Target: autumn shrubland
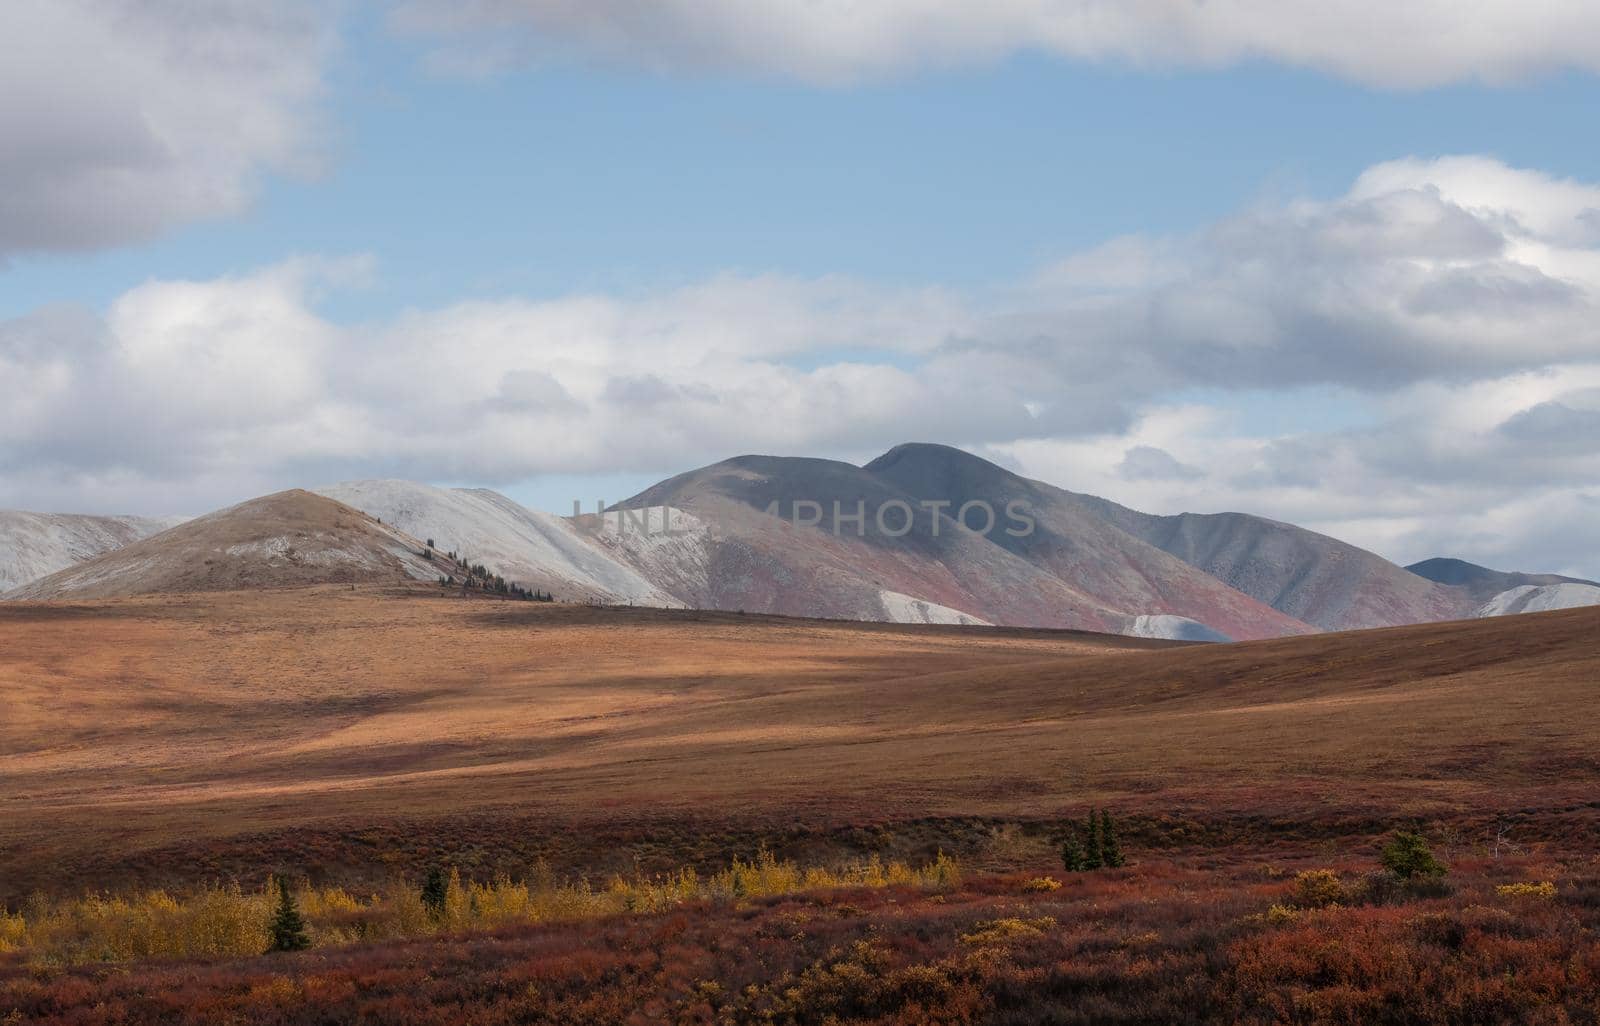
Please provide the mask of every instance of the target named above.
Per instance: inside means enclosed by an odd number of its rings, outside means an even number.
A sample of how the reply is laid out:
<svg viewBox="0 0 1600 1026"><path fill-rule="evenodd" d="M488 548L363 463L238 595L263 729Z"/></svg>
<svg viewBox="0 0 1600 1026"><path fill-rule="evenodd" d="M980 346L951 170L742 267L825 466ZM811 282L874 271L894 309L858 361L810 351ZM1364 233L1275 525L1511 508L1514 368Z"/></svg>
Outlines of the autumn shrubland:
<svg viewBox="0 0 1600 1026"><path fill-rule="evenodd" d="M713 886L664 881L647 901L630 886L540 888L450 880L446 915L432 918L415 893L367 898L307 889L299 894L317 946L299 954L157 958L118 968L10 953L0 960L0 1016L40 1023L400 1021L434 1023L592 1022L757 1023L1195 1022L1310 1023L1594 1022L1600 1011L1600 862L1546 856L1463 860L1451 868L1448 890L1367 889L1376 858L1347 858L1307 870L1270 862L1220 868L1195 860L1165 860L1068 876L1057 888L1039 888L1028 874L870 876L824 879L772 861L738 885L732 868ZM222 924L261 923L270 896L223 891L161 905L157 915L187 910L189 929L230 903L249 915L222 915ZM1348 902L1324 901L1331 882Z"/></svg>
<svg viewBox="0 0 1600 1026"><path fill-rule="evenodd" d="M1600 676L1593 610L1216 647L1186 647L1059 632L917 628L318 589L0 608L0 1023L541 1023L1599 1022L1600 725L1584 714ZM282 880L309 950L266 953L282 930Z"/></svg>
<svg viewBox="0 0 1600 1026"><path fill-rule="evenodd" d="M38 895L23 909L0 918L0 952L16 953L31 967L164 958L216 958L258 955L271 949L274 910L280 893L288 913L305 923L304 947L326 947L492 929L512 925L560 923L657 913L687 906L850 888L907 888L948 889L960 883L960 869L944 855L921 867L871 858L836 867L801 867L762 851L705 877L688 868L664 876L557 881L543 872L530 881L501 876L488 881L464 880L458 870L435 869L436 893L398 878L376 893L361 896L338 887L295 886L280 877L251 892L235 884L203 886L178 895L158 890L119 895L93 893L56 902Z"/></svg>

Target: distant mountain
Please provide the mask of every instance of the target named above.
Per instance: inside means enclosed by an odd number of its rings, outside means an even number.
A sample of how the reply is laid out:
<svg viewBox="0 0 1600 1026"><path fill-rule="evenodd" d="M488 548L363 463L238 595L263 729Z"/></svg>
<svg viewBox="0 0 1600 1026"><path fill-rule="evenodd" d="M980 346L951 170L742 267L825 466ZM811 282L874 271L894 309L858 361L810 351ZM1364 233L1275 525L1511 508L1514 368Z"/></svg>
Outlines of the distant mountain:
<svg viewBox="0 0 1600 1026"><path fill-rule="evenodd" d="M907 599L994 623L1119 631L1127 616L1092 595L941 517L918 510L915 498L858 466L820 459L743 456L679 475L617 505L607 516L606 540L612 549L693 606L856 619L899 619ZM664 537L629 527L625 511L643 508L676 510L678 537ZM876 513L889 508L892 532L902 527L895 509L909 507L914 514L905 533L891 538L877 528Z"/></svg>
<svg viewBox="0 0 1600 1026"><path fill-rule="evenodd" d="M1142 513L1094 496L1075 496L1079 502L1125 530L1228 585L1288 615L1325 630L1334 631L1446 620L1470 615L1475 603L1463 593L1423 579L1372 553L1324 535L1281 522L1242 513L1155 515Z"/></svg>
<svg viewBox="0 0 1600 1026"><path fill-rule="evenodd" d="M1365 550L1293 525L1240 513L1153 515L1027 478L956 448L906 443L861 466L831 460L753 455L737 457L671 477L604 512L569 518L530 510L486 489L449 489L396 480L357 481L260 498L151 536L159 521L0 513L0 562L16 581L33 568L56 571L5 593L8 598L92 597L166 591L266 587L338 581L391 582L432 579L451 569L422 556L425 540L522 585L560 598L901 622L1070 628L1191 641L1239 640L1510 613L1600 602L1600 585L1553 575L1511 574L1441 558L1403 569Z"/></svg>
<svg viewBox="0 0 1600 1026"><path fill-rule="evenodd" d="M470 563L481 564L511 581L549 593L562 600L603 600L662 606L683 604L598 544L569 519L524 507L489 489L447 489L407 481L375 480L349 482L316 489L317 493L363 511L421 540L433 539L440 551L453 552Z"/></svg>
<svg viewBox="0 0 1600 1026"><path fill-rule="evenodd" d="M1161 550L1103 516L1099 507L1074 493L1023 477L956 448L925 444L904 444L896 447L865 466L865 472L899 487L918 501L949 501L953 512L972 502L989 503L998 513L1014 500L1035 522L1027 533L993 530L985 538L991 543L1131 617L1157 615L1189 619L1234 640L1310 632L1305 623ZM1146 621L1147 630L1169 621Z"/></svg>
<svg viewBox="0 0 1600 1026"><path fill-rule="evenodd" d="M422 543L348 506L300 489L259 498L201 517L29 583L4 595L9 599L107 598L152 593L199 592L336 583L396 583L437 579L441 570L421 555Z"/></svg>
<svg viewBox="0 0 1600 1026"><path fill-rule="evenodd" d="M1156 636L1259 637L1309 632L1313 629L1243 595L1111 526L1055 507L1045 487L964 453L938 446L904 446L865 467L819 459L743 456L679 475L619 504L608 517L607 545L690 605L863 619L926 619L922 612L1016 626L1064 627ZM649 532L614 528L621 510L669 509L683 529L677 538L661 539ZM987 502L994 524L977 508L967 511L970 530L957 520L965 502ZM1030 530L1007 514L1010 503L1032 519Z"/></svg>
<svg viewBox="0 0 1600 1026"><path fill-rule="evenodd" d="M0 510L0 594L36 579L139 540L182 522L182 518L156 518L40 513Z"/></svg>
<svg viewBox="0 0 1600 1026"><path fill-rule="evenodd" d="M1597 582L1551 574L1497 571L1464 560L1445 557L1436 557L1406 566L1408 571L1427 580L1464 589L1477 601L1487 601L1495 596L1512 589L1528 586L1536 587L1565 584L1600 586Z"/></svg>

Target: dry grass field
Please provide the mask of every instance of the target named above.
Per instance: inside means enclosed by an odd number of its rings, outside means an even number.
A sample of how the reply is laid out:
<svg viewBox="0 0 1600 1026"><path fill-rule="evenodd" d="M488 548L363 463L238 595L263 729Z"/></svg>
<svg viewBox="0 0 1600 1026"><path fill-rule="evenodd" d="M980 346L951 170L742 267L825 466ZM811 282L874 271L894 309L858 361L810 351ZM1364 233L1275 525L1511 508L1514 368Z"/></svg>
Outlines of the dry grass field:
<svg viewBox="0 0 1600 1026"><path fill-rule="evenodd" d="M1159 834L1159 816L1188 821L1187 832L1280 826L1317 832L1377 830L1394 815L1484 822L1518 812L1535 832L1544 813L1594 815L1600 777L1600 722L1589 714L1600 686L1599 609L1207 648L1064 632L854 624L707 613L469 600L416 590L327 588L0 607L0 900L37 886L74 885L85 866L103 874L249 871L244 853L296 838L348 849L354 836L491 838L519 821L534 825L552 856L580 861L663 822L713 824L748 840L764 830L979 818L1024 823L1114 804Z"/></svg>

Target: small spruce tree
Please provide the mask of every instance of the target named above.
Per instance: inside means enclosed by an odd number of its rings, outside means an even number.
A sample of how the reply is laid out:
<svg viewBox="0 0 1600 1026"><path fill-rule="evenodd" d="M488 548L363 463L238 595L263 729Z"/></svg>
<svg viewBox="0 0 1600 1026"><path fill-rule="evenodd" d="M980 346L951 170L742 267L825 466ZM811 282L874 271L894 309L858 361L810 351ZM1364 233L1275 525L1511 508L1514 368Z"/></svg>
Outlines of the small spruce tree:
<svg viewBox="0 0 1600 1026"><path fill-rule="evenodd" d="M1096 811L1091 809L1086 822L1086 843L1083 869L1092 870L1103 868L1105 864L1103 845L1099 818Z"/></svg>
<svg viewBox="0 0 1600 1026"><path fill-rule="evenodd" d="M1421 832L1396 831L1391 840L1382 850L1381 861L1384 867L1401 879L1425 878L1443 876L1447 871L1445 866L1436 859Z"/></svg>
<svg viewBox="0 0 1600 1026"><path fill-rule="evenodd" d="M1061 847L1061 859L1064 870L1068 872L1081 872L1084 868L1084 852L1075 827L1069 826Z"/></svg>
<svg viewBox="0 0 1600 1026"><path fill-rule="evenodd" d="M1108 810L1101 810L1101 840L1103 861L1107 867L1117 868L1126 864L1118 842L1112 818Z"/></svg>
<svg viewBox="0 0 1600 1026"><path fill-rule="evenodd" d="M279 893L278 903L270 927L270 952L300 951L310 947L310 939L286 878L278 877L277 882Z"/></svg>
<svg viewBox="0 0 1600 1026"><path fill-rule="evenodd" d="M435 920L440 919L445 915L448 890L448 880L445 872L441 866L435 865L429 869L421 890L421 900L429 913Z"/></svg>

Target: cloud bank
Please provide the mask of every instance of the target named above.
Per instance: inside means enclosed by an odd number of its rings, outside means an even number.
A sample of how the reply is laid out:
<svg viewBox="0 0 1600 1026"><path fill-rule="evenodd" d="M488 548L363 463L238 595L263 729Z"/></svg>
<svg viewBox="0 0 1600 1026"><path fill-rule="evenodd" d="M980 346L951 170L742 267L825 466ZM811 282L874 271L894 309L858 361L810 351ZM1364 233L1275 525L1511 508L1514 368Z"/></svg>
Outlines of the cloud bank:
<svg viewBox="0 0 1600 1026"><path fill-rule="evenodd" d="M1368 169L1341 197L1256 206L1183 238L1121 239L1048 265L1026 280L980 292L882 286L836 277L724 276L667 292L460 303L360 324L336 323L317 309L323 293L375 271L366 261L304 259L211 281L153 281L126 292L103 315L49 308L0 324L0 375L30 385L0 412L0 487L18 506L188 511L277 487L376 474L505 485L544 473L669 472L741 452L865 455L910 438L968 444L1048 480L1158 510L1238 508L1311 524L1403 559L1452 552L1529 568L1600 572L1567 544L1592 537L1600 454L1600 189L1475 157L1394 161ZM1266 433L1231 415L1232 400L1329 389L1365 412L1358 427L1297 434ZM1213 397L1199 404L1182 397L1200 387Z"/></svg>
<svg viewBox="0 0 1600 1026"><path fill-rule="evenodd" d="M1424 87L1467 81L1503 82L1559 68L1600 69L1600 10L1586 0L1481 0L1467 9L1452 0L1046 0L809 0L400 0L392 17L401 30L442 40L434 59L445 68L478 73L580 56L671 70L710 70L777 75L819 84L842 84L922 69L982 63L1018 53L1039 52L1073 60L1112 61L1143 68L1213 68L1260 60L1325 71L1354 81L1384 87Z"/></svg>

